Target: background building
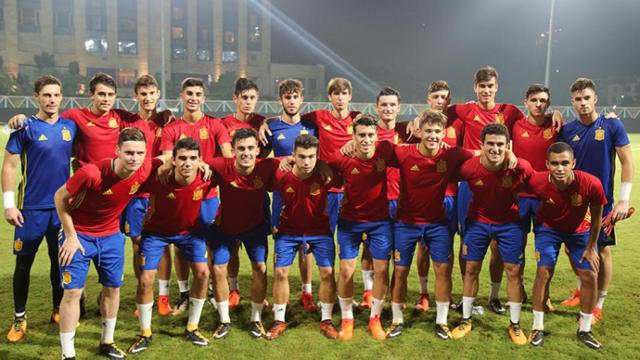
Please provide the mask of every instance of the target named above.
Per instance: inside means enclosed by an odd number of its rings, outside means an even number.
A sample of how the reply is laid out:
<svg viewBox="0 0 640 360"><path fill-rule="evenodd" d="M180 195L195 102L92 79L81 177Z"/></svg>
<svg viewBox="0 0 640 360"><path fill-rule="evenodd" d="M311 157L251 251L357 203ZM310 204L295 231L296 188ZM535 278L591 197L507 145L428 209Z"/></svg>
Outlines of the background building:
<svg viewBox="0 0 640 360"><path fill-rule="evenodd" d="M319 66L271 64L271 23L269 14L270 0L0 0L0 54L5 72L13 76L33 77L40 69L34 58L44 53L53 54L56 66L65 70L72 61L78 62L80 75L90 77L99 71L111 74L125 91L130 88L138 75L148 73L160 77L163 57L161 45L164 33L164 69L169 93L175 93L174 88L186 76L201 76L212 86L225 74L252 78L267 96L274 97L274 81L283 77L290 71L291 76L303 81L309 91L324 88L324 68Z"/></svg>

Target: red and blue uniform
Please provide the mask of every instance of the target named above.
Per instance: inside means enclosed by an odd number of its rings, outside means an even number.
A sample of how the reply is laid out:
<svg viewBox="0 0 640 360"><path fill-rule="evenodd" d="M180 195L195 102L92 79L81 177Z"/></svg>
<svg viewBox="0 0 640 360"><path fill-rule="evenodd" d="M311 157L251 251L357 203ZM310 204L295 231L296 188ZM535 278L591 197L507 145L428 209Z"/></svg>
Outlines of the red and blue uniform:
<svg viewBox="0 0 640 360"><path fill-rule="evenodd" d="M156 270L166 247L170 244L180 247L181 255L186 261L198 263L207 263L205 236L199 216L200 206L211 185L211 181L204 181L199 173L191 184L181 185L172 177L167 184L162 184L156 176L151 177L143 186L141 190L150 192L149 207L145 217L139 253L141 261L141 270Z"/></svg>
<svg viewBox="0 0 640 360"><path fill-rule="evenodd" d="M218 265L228 263L230 256L230 249L239 241L243 243L248 255L252 262L266 262L268 249L267 238L269 231L267 220L264 211L264 199L272 185L274 174L279 165L280 160L276 158L257 159L254 169L251 174L244 176L238 173L234 166L235 158L218 158L207 162L215 174L215 178L220 188L220 199L221 203L216 218L216 232L215 239L209 239L214 258L213 262Z"/></svg>
<svg viewBox="0 0 640 360"><path fill-rule="evenodd" d="M335 155L328 163L339 172L344 182L344 193L338 226L339 259L352 259L357 257L360 245L363 241L369 248L373 259L388 260L393 246L393 233L389 213L389 207L387 197L387 165L394 160L393 149L394 145L387 141L377 142L374 155L371 159L363 160L356 157L349 157L342 155Z"/></svg>
<svg viewBox="0 0 640 360"><path fill-rule="evenodd" d="M141 167L127 178L122 180L114 171L115 159L105 159L94 164L87 164L78 170L67 182L65 186L71 196L70 205L70 214L73 220L78 239L85 251L84 255L78 250L74 255L69 265L61 267L62 285L64 289L83 288L86 278L90 262L94 261L99 275L99 281L103 286L116 288L122 285L124 265L124 237L119 228L120 215L132 197L136 195L140 187L162 162L158 160L152 160L147 158ZM61 232L60 246L65 242L65 233Z"/></svg>
<svg viewBox="0 0 640 360"><path fill-rule="evenodd" d="M536 258L539 266L555 267L560 247L564 243L569 252L573 262L578 268L590 270L592 266L586 261L580 261L589 241L591 215L588 207L593 206L605 205L607 201L601 182L594 176L582 171L574 170L575 179L562 191L551 180L549 172L537 172L528 180L528 187L541 201L541 205L538 211L538 223L534 229L535 235Z"/></svg>
<svg viewBox="0 0 640 360"><path fill-rule="evenodd" d="M526 160L518 159L518 164L515 169L500 169L496 171L490 171L481 164L480 157L475 157L465 162L460 169L460 178L468 182L472 195L465 224L463 252L463 259L473 261L482 261L485 255L490 242L493 238L497 241L500 254L505 263L514 264L521 264L524 259L524 250L525 242L520 222L517 195L533 172L530 165Z"/></svg>
<svg viewBox="0 0 640 360"><path fill-rule="evenodd" d="M335 246L329 224L329 217L326 211L326 199L328 190L336 181L326 185L316 169L307 179L298 178L292 171L286 172L277 169L275 176L273 190L281 194L282 202L278 231L275 236L275 250L274 262L276 267L285 267L291 265L296 254L298 248L302 247L303 251L311 251L314 256L319 267L333 267L335 258Z"/></svg>
<svg viewBox="0 0 640 360"><path fill-rule="evenodd" d="M434 262L447 263L451 254L451 244L452 236L450 224L452 220L448 216L444 199L447 186L456 178L456 174L461 165L472 156L471 152L458 147L440 149L434 157L428 157L420 153L418 149L419 144L400 146L395 148L395 155L400 170L401 180L400 187L401 191L394 233L394 260L396 266L410 266L414 255L416 244L420 242L429 247L431 256Z"/></svg>

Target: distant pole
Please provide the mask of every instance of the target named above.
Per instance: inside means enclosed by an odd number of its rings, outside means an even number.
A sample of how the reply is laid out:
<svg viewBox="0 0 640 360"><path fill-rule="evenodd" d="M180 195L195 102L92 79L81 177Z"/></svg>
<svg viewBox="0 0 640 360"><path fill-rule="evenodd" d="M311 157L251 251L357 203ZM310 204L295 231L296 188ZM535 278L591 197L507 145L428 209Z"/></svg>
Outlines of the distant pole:
<svg viewBox="0 0 640 360"><path fill-rule="evenodd" d="M548 88L550 77L550 65L552 45L553 29L553 22L554 14L555 0L551 0L550 14L549 19L549 24L547 50L546 56L545 77L544 83Z"/></svg>
<svg viewBox="0 0 640 360"><path fill-rule="evenodd" d="M161 17L160 21L161 33L161 65L161 72L160 76L161 88L161 97L164 101L166 94L166 86L165 63L165 52L166 54L165 47L165 5L164 7L165 0L160 0L160 13Z"/></svg>

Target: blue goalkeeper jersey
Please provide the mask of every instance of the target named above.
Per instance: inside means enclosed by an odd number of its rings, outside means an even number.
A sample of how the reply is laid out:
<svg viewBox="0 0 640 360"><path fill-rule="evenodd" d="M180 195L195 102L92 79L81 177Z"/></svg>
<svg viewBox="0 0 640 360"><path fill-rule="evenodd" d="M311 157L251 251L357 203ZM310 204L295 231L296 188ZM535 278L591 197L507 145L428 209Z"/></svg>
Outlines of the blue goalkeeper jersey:
<svg viewBox="0 0 640 360"><path fill-rule="evenodd" d="M616 118L605 119L604 115L600 115L595 122L589 125L585 125L579 120L575 120L563 126L557 140L567 142L573 149L576 160L576 169L590 173L600 179L604 188L609 206L613 205L613 195L616 151L616 147L621 147L630 143L627 133L622 122Z"/></svg>
<svg viewBox="0 0 640 360"><path fill-rule="evenodd" d="M274 155L275 157L292 155L294 147L295 138L300 135L305 134L313 135L317 137L317 131L314 125L305 121L304 120L292 125L285 122L278 118L269 120L268 125L272 134L269 138L269 143L273 146Z"/></svg>
<svg viewBox="0 0 640 360"><path fill-rule="evenodd" d="M11 134L5 149L10 153L20 155L22 180L19 185L18 208L23 209L48 209L55 208L54 201L54 193L68 180L70 173L70 159L72 155L73 141L76 134L76 125L72 120L64 118L58 118L57 122L50 124L33 116L27 119L25 127Z"/></svg>

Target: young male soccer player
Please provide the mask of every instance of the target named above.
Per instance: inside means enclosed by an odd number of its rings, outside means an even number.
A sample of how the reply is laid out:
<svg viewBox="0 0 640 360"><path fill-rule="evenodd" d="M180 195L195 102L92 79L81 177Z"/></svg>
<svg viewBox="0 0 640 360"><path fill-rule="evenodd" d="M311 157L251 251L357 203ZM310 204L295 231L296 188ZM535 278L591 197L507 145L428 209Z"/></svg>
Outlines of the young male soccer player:
<svg viewBox="0 0 640 360"><path fill-rule="evenodd" d="M259 97L259 88L255 82L246 78L238 78L235 83L234 95L232 99L236 106L236 112L223 117L221 120L229 132L229 137L232 137L236 130L242 128L253 129L257 131L265 119L262 115L254 113ZM228 265L230 294L229 297L229 307L232 309L238 306L241 298L240 289L238 281L239 267L239 243L232 248L231 258Z"/></svg>
<svg viewBox="0 0 640 360"><path fill-rule="evenodd" d="M533 327L528 341L534 346L542 346L544 339L544 305L547 285L554 270L560 247L563 243L568 251L582 284L578 337L586 346L598 350L601 346L591 333L591 322L597 296L597 273L600 265L597 250L597 244L602 221L603 206L607 202L602 184L598 178L585 172L574 170L576 163L572 149L567 143L559 142L551 145L547 151L547 171L535 173L528 181L528 188L541 200L535 232L536 254L538 265L533 291Z"/></svg>
<svg viewBox="0 0 640 360"><path fill-rule="evenodd" d="M428 272L430 263L429 256L429 248L420 241L417 246L416 257L417 273L419 278L420 292L420 296L414 308L419 311L427 311L429 307L428 278ZM450 89L447 82L442 80L431 82L427 90L427 102L431 110L433 110L445 113L451 100L451 96ZM444 210L450 226L451 243L453 247L453 237L458 230L457 201L458 184L456 180L449 183L446 188L444 200ZM461 137L461 127L460 121L456 121L445 129L445 135L442 141L446 143L450 146L457 146ZM453 257L450 257L450 263L449 270L453 270ZM463 275L463 261L460 257L460 264L461 272ZM458 305L451 302L450 306L454 308Z"/></svg>
<svg viewBox="0 0 640 360"><path fill-rule="evenodd" d="M319 293L321 312L320 329L327 338L334 339L338 338L338 333L331 320L336 288L334 272L335 245L329 229L329 220L326 211L326 199L327 191L331 184L326 184L323 180L317 165L318 140L312 135L306 134L295 137L293 156L295 162L292 171L286 172L279 170L275 173L274 190L280 192L283 206L278 231L275 237L275 252L274 256L275 270L273 289L275 322L267 333L268 340L280 337L286 329L285 315L289 292L288 272L294 258L299 248L314 255L319 268L321 282Z"/></svg>
<svg viewBox="0 0 640 360"><path fill-rule="evenodd" d="M204 80L197 78L185 78L182 83L180 97L184 110L182 118L177 119L164 128L160 145L160 149L164 155L172 154L175 143L183 138L189 137L197 140L201 147L201 157L204 162L208 162L221 155L225 157L231 157L230 139L226 129L220 120L211 117L203 113L201 108L206 98ZM203 223L204 229L208 237L213 236L212 224L215 218L219 203L217 189L213 187L206 193L200 209L200 217ZM188 263L177 260L176 265L176 274L179 286L180 298L174 309L174 314L178 314L187 310L189 302Z"/></svg>
<svg viewBox="0 0 640 360"><path fill-rule="evenodd" d="M157 175L152 177L140 189L151 194L148 213L145 219L140 247L140 260L141 273L139 277L136 296L137 308L139 313L140 331L138 338L128 349L128 353L139 353L147 349L152 340L151 323L153 300L153 284L156 271L167 246L173 244L181 248L181 256L190 264L194 277L190 295L189 317L184 336L196 346L208 346L208 340L197 330L206 295L209 272L207 264L206 245L201 222L199 218L199 211L204 195L211 186L211 182L203 180L202 175L198 170L200 163L200 144L192 138L185 138L178 141L173 151L173 175L167 184L161 183Z"/></svg>
<svg viewBox="0 0 640 360"><path fill-rule="evenodd" d="M387 164L393 159L393 144L384 141L377 144L377 122L371 115L361 114L353 122L353 140L355 147L355 157L348 157L340 154L330 157L329 164L340 172L345 184L345 194L338 227L338 235L340 266L338 289L338 297L342 313L342 328L340 334L341 340L350 340L353 335L354 324L352 307L353 303L353 275L355 271L356 260L361 243L367 244L371 252L374 272L373 295L369 326L374 339L384 339L386 335L379 320L388 286L388 263L393 242L387 195Z"/></svg>
<svg viewBox="0 0 640 360"><path fill-rule="evenodd" d="M289 156L293 153L295 140L300 135L316 135L317 130L314 125L301 119L300 110L304 100L302 83L298 80L292 79L287 79L280 82L279 87L279 97L284 112L280 117L267 120L268 127L271 134L268 138L269 146L273 149L274 157ZM305 253L304 249L300 248L299 266L302 286L300 301L306 311L311 312L318 310L313 300L312 287L312 276L313 254L309 252ZM274 190L272 198L271 224L274 234L278 231L282 207L281 193Z"/></svg>
<svg viewBox="0 0 640 360"><path fill-rule="evenodd" d="M113 338L119 304L119 289L122 284L124 261L124 237L119 230L119 217L129 201L137 192L149 175L163 161L145 159L146 151L145 135L138 128L123 129L119 136L115 159L104 159L96 163L83 166L56 193L54 199L63 230L60 241L59 258L62 284L64 293L60 308L60 336L63 358L75 358L74 340L76 327L79 317L79 304L90 262L93 260L97 268L100 282L103 286L101 299L102 331L100 342L100 353L112 359L124 358L126 354L115 345Z"/></svg>
<svg viewBox="0 0 640 360"><path fill-rule="evenodd" d="M610 216L615 221L626 219L629 215L630 197L634 171L631 147L626 131L621 121L616 118L609 118L605 115L599 115L596 108L597 99L595 83L590 78L578 78L571 86L571 102L579 117L562 128L558 139L567 143L572 147L576 160L576 169L592 174L601 180L607 196L607 202L602 213L604 217ZM609 237L601 234L598 246L600 254L601 265L599 269L598 284L599 291L594 316L596 320L602 319L602 310L609 286L611 282L613 269L611 247L616 243L615 232ZM618 201L614 202L613 192L614 188L615 158L617 154L621 164L621 181ZM568 301L563 302L564 305L577 306L580 298L578 289Z"/></svg>
<svg viewBox="0 0 640 360"><path fill-rule="evenodd" d="M15 317L7 336L8 342L17 342L24 338L27 328L26 307L29 289L31 268L42 239L46 238L50 263L50 280L52 292L52 307L51 322L59 322L59 308L62 292L57 255L58 251L57 236L60 229L60 222L56 212L53 197L56 190L65 183L69 176L71 155L76 128L74 121L58 116L59 107L62 97L62 85L58 79L48 74L38 78L34 83L34 98L39 108L38 112L28 120L26 127L11 134L6 146L2 168L2 182L5 218L9 224L15 227L13 249L16 259L13 281L13 295L15 311ZM18 202L16 206L14 193L16 168L22 162L22 179L19 187Z"/></svg>
<svg viewBox="0 0 640 360"><path fill-rule="evenodd" d="M352 96L352 86L350 81L344 78L337 77L330 80L327 87L327 96L332 105L332 110L318 110L302 115L302 119L310 122L316 126L321 145L319 151L319 159L323 161L328 162L334 154L352 139L353 130L351 126L354 118L360 113L356 111L349 111L349 106ZM330 229L334 234L338 218L343 195L341 188L330 189L327 200L327 211L330 217ZM372 276L370 262L365 258L363 262L363 282L365 286L361 306L370 307L371 303L371 288L367 287L372 284ZM262 144L266 144L269 131L265 123L260 129L259 133Z"/></svg>
<svg viewBox="0 0 640 360"><path fill-rule="evenodd" d="M149 134L153 137L148 139L149 145L149 155L153 157L161 155L160 145L163 129L166 124L165 119L157 113L157 105L160 98L160 91L157 81L153 76L146 74L137 78L134 87L134 97L138 104L139 110L137 114L141 121L145 121L149 128ZM137 278L140 272L140 265L138 259L139 247L143 222L148 205L149 193L138 193L129 203L123 214L123 231L125 235L131 238L133 250L133 267ZM167 247L158 267L159 277L158 314L163 315L168 315L172 313L169 295L169 283L171 271L171 259L170 248Z"/></svg>
<svg viewBox="0 0 640 360"><path fill-rule="evenodd" d="M220 206L216 219L216 233L214 239L209 239L213 260L213 267L215 294L220 321L213 335L214 339L221 339L227 336L230 329L229 306L229 286L227 280L227 267L230 257L231 248L239 241L243 244L251 261L252 269L251 317L250 334L255 337L262 337L265 333L261 320L261 315L267 287L266 268L268 227L264 212L264 199L280 161L274 158L257 159L260 150L256 132L251 129L237 129L232 139L234 158L218 158L207 161L215 175L216 181L220 187Z"/></svg>
<svg viewBox="0 0 640 360"><path fill-rule="evenodd" d="M473 158L464 163L460 170L460 178L468 182L472 193L472 197L468 212L464 234L463 256L466 261L463 295L463 321L452 331L451 336L455 339L462 338L472 330L471 316L473 303L478 291L477 282L483 259L491 241L495 238L501 257L504 261L508 280L507 292L510 310L510 321L509 332L512 342L518 345L526 345L527 339L520 327L519 323L522 301L520 266L524 257L524 239L520 222L516 195L532 172L531 166L526 160L520 159L515 169L504 169L505 156L510 138L507 128L501 124L489 124L481 131L482 149L480 158Z"/></svg>
<svg viewBox="0 0 640 360"><path fill-rule="evenodd" d="M474 78L474 91L477 97L476 102L463 104L456 104L448 108L447 113L450 124L459 121L463 129L462 146L470 150L481 150L481 132L487 124L496 123L505 124L510 131L517 120L525 118L524 114L515 106L511 104L496 103L496 95L499 88L498 83L498 73L493 67L487 66L476 71ZM503 262L500 258L494 242L492 246L490 265L491 284L489 300L489 308L496 313L501 314L506 311L499 300L499 291L501 284L504 267ZM471 195L469 184L463 181L460 185L458 193L458 218L462 234L465 229L465 223Z"/></svg>
<svg viewBox="0 0 640 360"><path fill-rule="evenodd" d="M451 275L452 239L450 221L445 210L445 194L448 184L457 177L457 171L466 160L472 157L472 153L459 147L443 148L441 143L446 135L446 116L441 112L434 110L426 110L418 116L420 143L415 145L401 146L395 148L395 154L400 169L401 189L400 199L394 233L394 279L392 293L393 324L387 332L387 337L396 337L401 334L403 327L402 308L406 298L407 280L416 244L421 243L428 248L433 261L436 278L435 295L437 311L436 320L436 334L442 339L447 340L450 336L447 319L451 289Z"/></svg>

